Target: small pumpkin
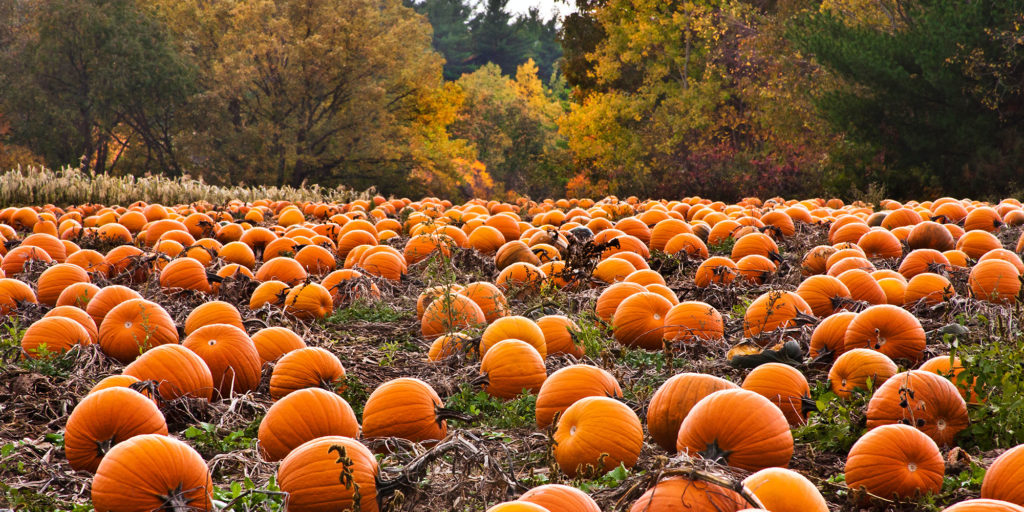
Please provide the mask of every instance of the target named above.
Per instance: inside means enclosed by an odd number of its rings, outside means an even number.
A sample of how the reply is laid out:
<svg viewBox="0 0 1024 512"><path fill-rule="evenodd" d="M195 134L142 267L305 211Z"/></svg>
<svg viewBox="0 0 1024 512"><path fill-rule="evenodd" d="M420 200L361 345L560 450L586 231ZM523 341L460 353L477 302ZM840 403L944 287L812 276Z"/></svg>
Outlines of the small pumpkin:
<svg viewBox="0 0 1024 512"><path fill-rule="evenodd" d="M21 347L25 354L34 359L56 357L78 345L90 345L92 341L89 333L82 325L70 318L55 316L43 318L31 324L22 336Z"/></svg>
<svg viewBox="0 0 1024 512"><path fill-rule="evenodd" d="M666 298L654 293L645 291L633 294L627 297L618 305L612 319L612 324L614 336L617 341L625 346L656 350L662 348L665 331L665 316L673 306Z"/></svg>
<svg viewBox="0 0 1024 512"><path fill-rule="evenodd" d="M668 478L662 480L652 487L633 503L628 512L673 512L696 511L719 512L735 512L745 508L747 502L741 495L730 489L700 480L693 480L682 478Z"/></svg>
<svg viewBox="0 0 1024 512"><path fill-rule="evenodd" d="M766 468L751 475L742 481L743 487L759 499L765 509L774 512L828 512L829 508L827 503L815 485L801 474L791 470L782 468Z"/></svg>
<svg viewBox="0 0 1024 512"><path fill-rule="evenodd" d="M297 333L285 327L277 326L265 328L253 334L251 338L263 363L274 362L284 355L294 350L307 347L304 341Z"/></svg>
<svg viewBox="0 0 1024 512"><path fill-rule="evenodd" d="M220 301L210 301L202 304L192 310L186 318L184 326L184 331L186 336L203 326L213 324L229 324L243 330L245 329L240 313L234 306L226 302Z"/></svg>
<svg viewBox="0 0 1024 512"><path fill-rule="evenodd" d="M256 389L260 382L262 362L254 344L247 334L236 326L225 324L213 324L200 327L186 337L182 344L202 358L210 369L216 391L214 398L228 398L233 394L242 394Z"/></svg>
<svg viewBox="0 0 1024 512"><path fill-rule="evenodd" d="M160 274L160 286L166 290L193 290L205 293L211 293L212 289L205 268L202 263L193 258L185 257L173 260L164 267Z"/></svg>
<svg viewBox="0 0 1024 512"><path fill-rule="evenodd" d="M832 362L845 351L845 335L849 324L857 314L852 312L839 312L829 316L816 326L812 334L809 344L809 356L814 359L824 357Z"/></svg>
<svg viewBox="0 0 1024 512"><path fill-rule="evenodd" d="M809 315L813 313L806 301L796 293L787 291L770 291L761 295L750 304L745 313L743 325L745 337L753 337L762 333L795 326L799 315Z"/></svg>
<svg viewBox="0 0 1024 512"><path fill-rule="evenodd" d="M545 343L548 354L568 354L580 359L584 354L584 347L576 343L575 334L581 330L576 323L563 315L549 315L539 318L536 323L541 329L544 335Z"/></svg>
<svg viewBox="0 0 1024 512"><path fill-rule="evenodd" d="M316 320L324 318L333 312L334 308L333 299L329 291L318 283L302 283L290 289L284 299L284 311L289 314L301 320Z"/></svg>
<svg viewBox="0 0 1024 512"><path fill-rule="evenodd" d="M542 358L547 357L547 347L543 330L531 319L521 316L506 316L496 320L485 329L481 337L479 349L481 355L485 355L492 346L501 341L508 339L518 339L528 343L535 348Z"/></svg>
<svg viewBox="0 0 1024 512"><path fill-rule="evenodd" d="M926 335L918 319L908 311L893 305L884 304L872 306L859 313L850 323L844 339L844 347L846 351L856 348L866 348L877 350L894 359L901 358L916 362L922 359L926 343Z"/></svg>

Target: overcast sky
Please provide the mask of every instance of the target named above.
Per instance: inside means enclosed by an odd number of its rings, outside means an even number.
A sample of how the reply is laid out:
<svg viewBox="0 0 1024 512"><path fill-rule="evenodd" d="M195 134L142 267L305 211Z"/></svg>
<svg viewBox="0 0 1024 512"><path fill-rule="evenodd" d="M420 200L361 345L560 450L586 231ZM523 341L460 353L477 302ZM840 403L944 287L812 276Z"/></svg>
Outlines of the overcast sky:
<svg viewBox="0 0 1024 512"><path fill-rule="evenodd" d="M532 7L539 7L541 15L545 19L556 13L562 15L568 14L574 10L575 1L550 0L509 0L507 5L508 11L514 14L525 14Z"/></svg>

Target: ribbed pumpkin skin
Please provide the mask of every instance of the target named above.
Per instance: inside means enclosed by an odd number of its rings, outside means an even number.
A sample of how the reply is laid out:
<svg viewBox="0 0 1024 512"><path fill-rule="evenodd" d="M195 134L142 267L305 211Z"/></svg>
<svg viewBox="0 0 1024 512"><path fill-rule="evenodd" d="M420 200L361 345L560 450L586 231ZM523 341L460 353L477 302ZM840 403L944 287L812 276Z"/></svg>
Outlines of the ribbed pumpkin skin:
<svg viewBox="0 0 1024 512"><path fill-rule="evenodd" d="M283 459L294 449L306 442L323 436L334 435L356 438L359 434L359 424L351 407L344 399L336 394L317 388L307 388L291 393L273 404L267 412L259 426L258 437L263 458L271 462Z"/></svg>
<svg viewBox="0 0 1024 512"><path fill-rule="evenodd" d="M542 429L548 427L552 422L555 415L563 412L571 405L580 399L590 396L603 396L617 398L622 398L622 391L618 383L612 375L603 369L593 366L580 364L563 367L550 375L541 387L537 397L535 412L537 426Z"/></svg>
<svg viewBox="0 0 1024 512"><path fill-rule="evenodd" d="M281 281L271 280L262 283L254 290L250 298L249 307L252 311L258 309L268 304L275 306L282 306L290 288L289 285Z"/></svg>
<svg viewBox="0 0 1024 512"><path fill-rule="evenodd" d="M291 512L326 512L338 510L354 509L353 495L357 489L360 496L359 510L366 512L378 512L376 485L378 466L373 454L357 440L340 436L326 436L309 441L296 448L283 460L278 469L277 480L282 491L289 493L285 507ZM339 476L343 470L351 471L352 481L350 488L341 483ZM351 464L339 463L339 450L331 450L332 445L343 448L347 458L351 460Z"/></svg>
<svg viewBox="0 0 1024 512"><path fill-rule="evenodd" d="M550 512L602 512L595 501L588 495L582 491L573 487L559 484L547 484L532 488L521 496L518 500L540 505Z"/></svg>
<svg viewBox="0 0 1024 512"><path fill-rule="evenodd" d="M142 299L142 296L136 291L124 286L118 285L112 285L101 289L87 302L86 311L93 319L97 326L101 326L103 320L110 310L132 299Z"/></svg>
<svg viewBox="0 0 1024 512"><path fill-rule="evenodd" d="M573 333L579 331L578 325L573 321L562 315L548 315L537 320L537 324L541 329L544 335L546 347L549 355L558 354L568 354L578 358L582 357L585 351L581 345L577 345L573 337Z"/></svg>
<svg viewBox="0 0 1024 512"><path fill-rule="evenodd" d="M809 315L814 314L807 302L794 292L782 291L770 291L760 296L751 303L744 316L744 337L751 337L780 328L787 328L794 325L793 319L797 316L798 312Z"/></svg>
<svg viewBox="0 0 1024 512"><path fill-rule="evenodd" d="M479 306L484 314L487 323L491 323L509 314L509 308L507 300L503 292L491 283L482 281L468 284L465 288L458 291L458 293L467 296Z"/></svg>
<svg viewBox="0 0 1024 512"><path fill-rule="evenodd" d="M966 500L946 508L941 512L1024 512L1024 507L1007 501L981 498L983 499L976 499Z"/></svg>
<svg viewBox="0 0 1024 512"><path fill-rule="evenodd" d="M599 296L595 307L597 316L602 320L606 322L611 322L614 314L620 304L628 297L637 293L647 292L647 289L636 283L630 283L623 282L614 284L604 289Z"/></svg>
<svg viewBox="0 0 1024 512"><path fill-rule="evenodd" d="M940 446L952 446L954 436L960 431L967 427L968 419L966 404L956 387L947 379L934 373L917 370L896 374L879 387L870 400L867 411L867 425L869 429L888 424L901 423L913 426L925 433Z"/></svg>
<svg viewBox="0 0 1024 512"><path fill-rule="evenodd" d="M89 274L83 269L76 265L65 263L60 263L49 268L42 272L37 281L37 297L39 302L51 306L55 305L60 294L66 288L75 283L90 282Z"/></svg>
<svg viewBox="0 0 1024 512"><path fill-rule="evenodd" d="M797 288L796 293L801 296L810 307L814 315L824 318L829 316L836 312L837 308L832 301L840 299L852 299L851 293L844 283L834 276L820 275L813 275L803 280Z"/></svg>
<svg viewBox="0 0 1024 512"><path fill-rule="evenodd" d="M45 317L31 324L25 332L21 340L21 348L31 358L40 358L44 356L43 348L45 348L45 356L51 358L67 351L77 345L91 345L91 339L87 330L81 325L72 319L64 317Z"/></svg>
<svg viewBox="0 0 1024 512"><path fill-rule="evenodd" d="M721 338L724 334L724 322L720 313L713 307L703 302L695 301L687 301L672 306L666 314L664 336L665 340L672 341L681 341L685 343L691 343L701 340L709 340Z"/></svg>
<svg viewBox="0 0 1024 512"><path fill-rule="evenodd" d="M159 346L147 352L123 369L123 373L143 380L152 380L159 383L158 391L162 400L169 401L187 395L210 400L214 391L212 375L205 361L192 351L180 345L168 344Z"/></svg>
<svg viewBox="0 0 1024 512"><path fill-rule="evenodd" d="M242 394L256 389L260 381L262 364L255 346L246 333L237 327L226 324L211 324L199 328L184 340L183 345L197 354L206 362L211 372L216 390L215 397L227 398L233 394Z"/></svg>
<svg viewBox="0 0 1024 512"><path fill-rule="evenodd" d="M214 324L229 324L244 330L245 328L240 314L234 306L226 302L220 301L211 301L200 305L190 312L185 321L184 329L186 336L190 334L202 326Z"/></svg>
<svg viewBox="0 0 1024 512"><path fill-rule="evenodd" d="M907 425L885 425L865 433L851 448L845 464L846 485L852 489L865 488L868 492L886 498L894 496L911 497L931 492L940 492L945 468L941 453L933 440L919 430ZM908 470L910 465L914 467L913 471Z"/></svg>
<svg viewBox="0 0 1024 512"><path fill-rule="evenodd" d="M827 317L816 327L812 333L809 346L809 354L811 358L816 358L825 352L831 352L833 361L845 351L845 335L848 325L857 314L852 312L838 312Z"/></svg>
<svg viewBox="0 0 1024 512"><path fill-rule="evenodd" d="M206 274L206 269L199 261L188 257L184 257L173 260L164 267L160 274L160 284L162 288L169 290L193 290L209 294L212 290Z"/></svg>
<svg viewBox="0 0 1024 512"><path fill-rule="evenodd" d="M301 320L313 320L322 319L334 311L333 299L329 291L318 283L303 283L291 288L284 299L284 311Z"/></svg>
<svg viewBox="0 0 1024 512"><path fill-rule="evenodd" d="M291 258L280 257L267 260L257 270L255 276L258 281L263 282L275 280L283 282L291 286L295 286L303 282L308 276L305 270L300 263Z"/></svg>
<svg viewBox="0 0 1024 512"><path fill-rule="evenodd" d="M735 512L745 508L747 502L741 495L733 491L714 484L702 481L693 481L681 478L671 478L663 480L643 494L630 508L628 512Z"/></svg>
<svg viewBox="0 0 1024 512"><path fill-rule="evenodd" d="M165 435L155 434L146 434L133 437L114 446L103 459L98 468L92 486L92 499L96 512L150 512L164 508L166 496L175 494L179 488L186 499L189 510L200 511L214 510L211 502L213 487L209 471L205 462L199 454L185 443Z"/></svg>
<svg viewBox="0 0 1024 512"><path fill-rule="evenodd" d="M969 283L971 294L975 298L999 304L1011 304L1017 300L1021 290L1020 274L1012 263L999 259L991 259L978 262L971 270L969 276Z"/></svg>
<svg viewBox="0 0 1024 512"><path fill-rule="evenodd" d="M695 373L682 373L671 377L663 383L651 398L647 411L647 425L649 433L656 443L670 453L676 453L676 442L680 426L695 404L711 393L725 389L735 389L739 387L731 382L715 376Z"/></svg>
<svg viewBox="0 0 1024 512"><path fill-rule="evenodd" d="M922 273L911 278L907 284L904 296L904 305L911 306L923 300L924 304L931 306L947 301L956 294L955 290L949 280L943 276L932 273Z"/></svg>
<svg viewBox="0 0 1024 512"><path fill-rule="evenodd" d="M516 501L500 503L487 509L486 512L551 512L546 508L530 502Z"/></svg>
<svg viewBox="0 0 1024 512"><path fill-rule="evenodd" d="M381 384L368 398L365 404L363 414L363 436L367 438L376 437L397 437L416 442L420 442L443 439L447 434L446 420L438 418L437 409L443 407L443 402L432 387L419 379L411 378L398 378Z"/></svg>
<svg viewBox="0 0 1024 512"><path fill-rule="evenodd" d="M98 328L90 316L83 309L68 305L56 307L45 314L43 318L54 317L63 317L73 320L84 328L87 332L91 343L96 343L98 340Z"/></svg>
<svg viewBox="0 0 1024 512"><path fill-rule="evenodd" d="M911 230L907 238L907 243L912 250L926 248L938 251L944 251L953 249L955 242L951 234L941 224L931 221L926 221L914 226Z"/></svg>
<svg viewBox="0 0 1024 512"><path fill-rule="evenodd" d="M738 268L735 262L728 258L719 256L715 256L707 259L699 265L694 278L694 284L699 287L707 287L712 284L727 285L732 283L738 274Z"/></svg>
<svg viewBox="0 0 1024 512"><path fill-rule="evenodd" d="M898 372L898 367L889 357L882 353L868 349L853 349L844 353L836 359L829 373L829 378L833 392L838 396L848 400L852 395L853 390L858 388L866 391L868 378L872 379L872 386L875 391L886 381Z"/></svg>
<svg viewBox="0 0 1024 512"><path fill-rule="evenodd" d="M665 328L665 316L673 306L667 299L655 293L644 291L629 296L618 305L612 319L612 325L615 339L624 346L643 348L649 350L657 350L662 348Z"/></svg>
<svg viewBox="0 0 1024 512"><path fill-rule="evenodd" d="M421 321L421 335L426 338L433 338L449 332L456 331L469 327L486 324L486 318L480 307L471 299L452 290L449 294L434 299L425 309Z"/></svg>
<svg viewBox="0 0 1024 512"><path fill-rule="evenodd" d="M125 387L112 387L87 394L70 414L65 430L65 453L69 463L73 469L94 473L99 465L104 453L99 451L97 443L114 445L137 435L148 434L168 435L168 430L164 417L153 401L140 393Z"/></svg>
<svg viewBox="0 0 1024 512"><path fill-rule="evenodd" d="M899 267L899 273L908 279L912 278L917 275L923 273L946 269L950 268L950 262L947 257L937 250L931 249L918 249L911 252L904 258Z"/></svg>
<svg viewBox="0 0 1024 512"><path fill-rule="evenodd" d="M176 327L173 320L164 308L158 304L142 299L133 299L122 303L109 311L100 325L98 333L99 343L104 353L123 363L129 363L151 348L167 344L175 344L179 341Z"/></svg>
<svg viewBox="0 0 1024 512"><path fill-rule="evenodd" d="M636 463L643 445L643 434L640 420L628 406L614 399L606 397L587 397L574 402L560 417L553 437L555 442L554 455L562 471L573 478L583 467L592 466L602 474L622 464L629 469ZM608 455L601 459L602 454Z"/></svg>
<svg viewBox="0 0 1024 512"><path fill-rule="evenodd" d="M534 347L543 359L547 354L547 348L543 330L531 319L521 316L507 316L496 320L485 328L480 341L480 352L483 356L494 344L507 339L516 339L524 341Z"/></svg>
<svg viewBox="0 0 1024 512"><path fill-rule="evenodd" d="M914 315L896 306L884 304L870 307L858 314L850 323L844 339L844 346L846 351L856 348L867 348L879 351L893 359L903 358L916 362L922 360L926 342L925 333L920 323Z"/></svg>
<svg viewBox="0 0 1024 512"><path fill-rule="evenodd" d="M290 351L306 347L304 340L291 330L287 328L278 326L273 326L261 330L253 334L251 338L263 363L275 361Z"/></svg>
<svg viewBox="0 0 1024 512"><path fill-rule="evenodd" d="M100 291L99 287L91 283L76 283L69 286L62 291L56 303L57 307L66 305L78 308L85 311L89 303L96 293Z"/></svg>
<svg viewBox="0 0 1024 512"><path fill-rule="evenodd" d="M723 463L750 471L755 471L769 467L787 467L792 456L794 448L793 438L785 417L779 409L767 399L756 393L741 389L727 389L710 394L695 405L681 424L676 443L677 450L695 456L713 447L726 453Z"/></svg>
<svg viewBox="0 0 1024 512"><path fill-rule="evenodd" d="M803 425L807 419L804 410L804 400L810 400L810 390L807 380L801 372L790 366L779 363L765 363L752 370L744 380L741 387L746 390L754 392L766 398L778 407L783 413L790 425L795 426Z"/></svg>
<svg viewBox="0 0 1024 512"><path fill-rule="evenodd" d="M984 477L981 489L981 497L986 498L1007 501L1019 505L1024 505L1024 445L1019 445L1001 454L989 467Z"/></svg>
<svg viewBox="0 0 1024 512"><path fill-rule="evenodd" d="M292 392L309 387L317 387L335 392L344 391L346 374L344 367L337 356L322 348L316 347L307 347L300 349L294 350L283 356L274 367L269 384L271 397L276 401Z"/></svg>
<svg viewBox="0 0 1024 512"><path fill-rule="evenodd" d="M509 399L516 397L525 390L535 394L539 390L547 377L543 359L533 346L521 340L509 339L497 343L481 358L481 374L487 374L488 382L483 389L489 394L498 398Z"/></svg>
<svg viewBox="0 0 1024 512"><path fill-rule="evenodd" d="M828 504L814 484L801 474L788 469L778 468L767 468L757 472L743 480L742 485L754 494L767 510L774 512L828 512Z"/></svg>

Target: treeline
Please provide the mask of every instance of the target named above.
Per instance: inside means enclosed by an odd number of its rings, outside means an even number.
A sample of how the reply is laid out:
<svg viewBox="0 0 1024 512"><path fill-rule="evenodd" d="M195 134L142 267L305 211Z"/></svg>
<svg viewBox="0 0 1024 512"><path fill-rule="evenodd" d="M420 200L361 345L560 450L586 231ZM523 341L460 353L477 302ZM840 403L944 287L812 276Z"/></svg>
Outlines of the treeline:
<svg viewBox="0 0 1024 512"><path fill-rule="evenodd" d="M518 193L539 197L570 195L711 196L849 194L881 184L892 195L1002 195L1024 187L1024 47L1018 27L1024 26L1024 0L671 0L575 0L578 12L557 23L537 15L510 16L504 0L373 0L0 0L0 165L72 163L90 171L140 175L147 172L198 177L210 183L376 187L389 194L501 197Z"/></svg>

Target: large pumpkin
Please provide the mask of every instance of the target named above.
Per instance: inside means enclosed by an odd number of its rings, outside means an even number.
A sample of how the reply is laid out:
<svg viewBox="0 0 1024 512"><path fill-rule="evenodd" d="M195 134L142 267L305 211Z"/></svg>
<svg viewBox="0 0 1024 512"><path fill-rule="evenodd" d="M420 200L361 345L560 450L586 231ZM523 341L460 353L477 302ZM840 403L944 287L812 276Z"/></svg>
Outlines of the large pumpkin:
<svg viewBox="0 0 1024 512"><path fill-rule="evenodd" d="M743 381L741 388L757 393L768 399L782 411L790 425L797 426L805 424L807 419L807 414L815 409L814 402L811 398L809 384L801 372L790 366L779 363L765 363L752 370Z"/></svg>
<svg viewBox="0 0 1024 512"><path fill-rule="evenodd" d="M774 512L825 512L829 510L827 503L815 485L801 474L791 470L782 468L767 468L754 473L742 481L743 487L757 497L767 510Z"/></svg>
<svg viewBox="0 0 1024 512"><path fill-rule="evenodd" d="M848 300L852 300L852 295L846 285L836 277L825 275L813 275L803 280L795 291L807 302L814 315L821 317L828 317L844 306Z"/></svg>
<svg viewBox="0 0 1024 512"><path fill-rule="evenodd" d="M291 451L278 467L277 480L281 490L287 493L286 508L291 512L318 512L330 510L359 510L363 512L378 512L376 482L378 475L378 466L373 454L357 440L341 436L325 436L308 441Z"/></svg>
<svg viewBox="0 0 1024 512"><path fill-rule="evenodd" d="M1024 507L1007 501L980 498L962 501L944 509L942 512L1024 512Z"/></svg>
<svg viewBox="0 0 1024 512"><path fill-rule="evenodd" d="M583 345L577 344L575 333L579 332L579 327L575 322L563 315L548 315L537 320L537 324L543 332L546 346L549 355L560 354L568 354L578 358L582 357L585 351Z"/></svg>
<svg viewBox="0 0 1024 512"><path fill-rule="evenodd" d="M285 327L274 326L262 329L253 334L251 338L263 363L276 361L285 354L294 350L307 347L304 341L298 334Z"/></svg>
<svg viewBox="0 0 1024 512"><path fill-rule="evenodd" d="M971 294L975 298L999 304L1011 304L1017 300L1021 292L1021 277L1016 267L1010 262L999 259L991 259L978 262L971 270L969 276L969 283Z"/></svg>
<svg viewBox="0 0 1024 512"><path fill-rule="evenodd" d="M82 325L70 318L56 316L43 318L31 324L22 336L21 343L22 350L31 358L52 358L69 350L76 345L88 345L92 343L89 333Z"/></svg>
<svg viewBox="0 0 1024 512"><path fill-rule="evenodd" d="M323 436L336 435L356 438L359 434L359 424L351 407L342 397L319 388L307 388L293 392L274 403L261 421L258 432L259 443L264 460L275 461L283 459L294 449L306 442Z"/></svg>
<svg viewBox="0 0 1024 512"><path fill-rule="evenodd" d="M145 434L132 437L116 445L104 456L97 469L92 485L91 495L94 508L98 512L143 512L157 510L213 511L212 498L213 487L209 471L205 462L195 450L179 440L160 434Z"/></svg>
<svg viewBox="0 0 1024 512"><path fill-rule="evenodd" d="M543 359L548 354L543 330L531 319L521 316L507 316L497 319L485 329L481 337L479 349L481 355L485 355L492 346L501 341L508 339L516 339L524 341L534 347Z"/></svg>
<svg viewBox="0 0 1024 512"><path fill-rule="evenodd" d="M428 384L416 378L397 378L381 384L367 399L363 411L363 436L368 438L375 437L397 437L420 443L429 441L442 440L447 434L447 424L444 416L443 403L433 388Z"/></svg>
<svg viewBox="0 0 1024 512"><path fill-rule="evenodd" d="M680 426L691 410L701 399L716 391L739 388L733 383L715 376L695 373L682 373L671 377L662 384L652 396L647 409L647 425L649 433L656 443L670 453L676 453L676 442Z"/></svg>
<svg viewBox="0 0 1024 512"><path fill-rule="evenodd" d="M166 344L176 344L179 340L177 330L173 320L165 309L158 304L142 299L131 299L111 309L104 317L98 332L98 340L103 352L122 363L129 363L151 348Z"/></svg>
<svg viewBox="0 0 1024 512"><path fill-rule="evenodd" d="M919 321L914 315L903 309L892 305L884 304L870 307L859 313L850 323L844 339L844 347L846 351L856 348L867 348L878 351L894 359L902 358L916 362L922 359L926 343L925 333Z"/></svg>
<svg viewBox="0 0 1024 512"><path fill-rule="evenodd" d="M603 369L593 366L580 364L563 367L549 376L541 387L537 397L535 413L538 428L547 428L553 421L556 414L561 414L571 405L580 399L590 396L604 396L616 398L622 398L622 391L618 383L612 375Z"/></svg>
<svg viewBox="0 0 1024 512"><path fill-rule="evenodd" d="M324 318L334 311L333 299L330 292L320 284L314 283L303 283L291 288L284 299L284 311L302 320L316 320Z"/></svg>
<svg viewBox="0 0 1024 512"><path fill-rule="evenodd" d="M69 263L63 263L52 266L41 273L37 281L37 297L40 302L54 307L60 295L65 289L73 284L89 282L90 280L88 273L80 267Z"/></svg>
<svg viewBox="0 0 1024 512"><path fill-rule="evenodd" d="M166 290L193 290L209 294L212 290L203 264L194 258L184 257L173 260L164 267L160 274L160 286Z"/></svg>
<svg viewBox="0 0 1024 512"><path fill-rule="evenodd" d="M1024 445L1019 445L1001 454L990 466L984 476L981 489L981 497L1007 501L1019 505L1024 505Z"/></svg>
<svg viewBox="0 0 1024 512"><path fill-rule="evenodd" d="M895 424L882 426L866 433L853 445L846 460L845 471L846 485L851 489L865 488L867 492L886 498L894 496L903 497L912 497L929 493L937 493L941 490L945 467L939 448L931 438L915 428L907 425Z"/></svg>
<svg viewBox="0 0 1024 512"><path fill-rule="evenodd" d="M729 489L715 484L702 481L682 478L670 478L661 481L642 495L630 508L628 512L734 512L746 508L747 501L739 494Z"/></svg>
<svg viewBox="0 0 1024 512"><path fill-rule="evenodd" d="M524 341L513 339L507 339L497 343L482 357L480 372L485 379L484 390L490 395L504 399L511 399L526 391L533 393L537 393L547 377L543 359L534 347Z"/></svg>
<svg viewBox="0 0 1024 512"><path fill-rule="evenodd" d="M878 388L869 402L867 412L867 425L869 429L883 425L897 423L909 425L919 429L930 437L940 446L951 446L957 433L967 427L968 415L965 401L955 386L947 379L934 373L917 370L913 370L893 376Z"/></svg>
<svg viewBox="0 0 1024 512"><path fill-rule="evenodd" d="M710 394L695 405L681 424L676 443L676 450L750 471L755 471L769 467L787 467L793 454L794 444L787 420L782 412L767 399L756 393L742 389L727 389Z"/></svg>
<svg viewBox="0 0 1024 512"><path fill-rule="evenodd" d="M612 325L615 339L623 345L651 350L657 350L662 348L665 329L665 316L673 306L667 299L655 293L645 291L630 295L621 302L616 309L612 319Z"/></svg>
<svg viewBox="0 0 1024 512"><path fill-rule="evenodd" d="M722 315L713 307L703 302L697 301L686 301L672 306L665 316L665 322L664 338L668 341L680 341L684 343L692 343L698 341L718 339L724 337L724 323Z"/></svg>
<svg viewBox="0 0 1024 512"><path fill-rule="evenodd" d="M241 315L237 309L232 305L226 302L220 301L210 301L202 304L192 310L186 318L184 326L184 331L186 336L190 334L202 326L214 324L229 324L244 330L245 329Z"/></svg>
<svg viewBox="0 0 1024 512"><path fill-rule="evenodd" d="M277 400L297 390L312 387L317 387L334 392L342 392L345 388L346 372L341 362L335 355L320 347L307 347L288 352L278 361L273 370L270 381L270 394L273 399Z"/></svg>
<svg viewBox="0 0 1024 512"><path fill-rule="evenodd" d="M197 354L206 362L211 372L216 390L215 397L229 398L233 394L242 394L256 389L260 382L262 362L254 344L245 332L234 325L222 324L213 324L199 327L183 341L183 345Z"/></svg>
<svg viewBox="0 0 1024 512"><path fill-rule="evenodd" d="M830 315L815 327L809 343L809 354L811 358L823 357L829 360L834 360L845 351L845 335L848 326L857 313L843 311Z"/></svg>
<svg viewBox="0 0 1024 512"><path fill-rule="evenodd" d="M148 351L124 368L123 373L143 381L151 380L159 383L158 392L162 400L169 401L185 396L190 396L210 400L214 391L213 380L210 370L205 361L192 351L178 344L166 344Z"/></svg>
<svg viewBox="0 0 1024 512"><path fill-rule="evenodd" d="M72 469L95 472L105 454L116 444L137 435L146 434L168 435L167 426L163 415L151 399L127 387L111 387L88 394L74 409L68 418L64 436L65 454Z"/></svg>
<svg viewBox="0 0 1024 512"><path fill-rule="evenodd" d="M591 471L602 474L622 464L629 469L636 463L643 445L643 434L640 420L628 406L614 399L606 397L585 397L573 403L560 417L553 437L556 444L553 450L556 461L563 472L572 477L583 471Z"/></svg>

